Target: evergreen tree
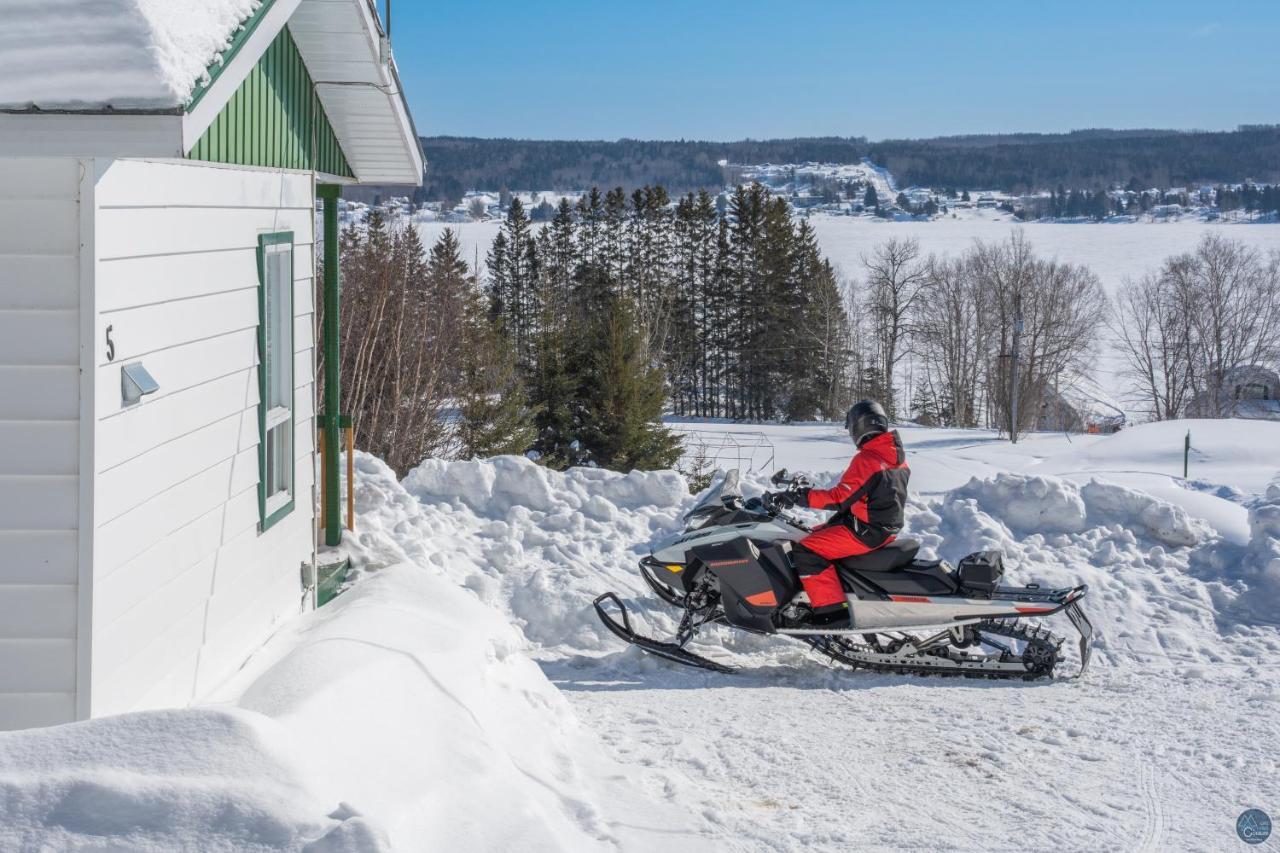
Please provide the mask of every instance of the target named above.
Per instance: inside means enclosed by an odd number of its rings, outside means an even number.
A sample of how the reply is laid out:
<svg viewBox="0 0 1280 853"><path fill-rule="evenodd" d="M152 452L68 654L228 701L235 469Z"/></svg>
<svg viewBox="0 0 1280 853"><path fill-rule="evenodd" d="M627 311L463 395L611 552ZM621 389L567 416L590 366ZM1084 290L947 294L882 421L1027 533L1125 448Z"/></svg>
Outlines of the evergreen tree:
<svg viewBox="0 0 1280 853"><path fill-rule="evenodd" d="M460 456L468 459L507 454L521 454L533 446L536 436L531 408L526 397L525 386L517 366L513 346L494 324L482 295L473 289L468 295L460 358L460 389L458 404L457 436Z"/></svg>
<svg viewBox="0 0 1280 853"><path fill-rule="evenodd" d="M491 301L504 333L511 338L519 362L524 369L533 369L535 336L542 306L538 269L539 264L535 237L531 234L531 224L518 197L512 199L498 236L488 256Z"/></svg>
<svg viewBox="0 0 1280 853"><path fill-rule="evenodd" d="M581 405L577 420L577 440L581 449L596 463L616 470L668 468L680 457L680 439L660 423L665 402L664 379L661 367L652 361L630 297L617 291L596 269L584 287L584 301L571 342L570 370Z"/></svg>
<svg viewBox="0 0 1280 853"><path fill-rule="evenodd" d="M879 204L877 193L874 185L868 183L864 196L863 201L864 208L869 209L873 209L878 208Z"/></svg>

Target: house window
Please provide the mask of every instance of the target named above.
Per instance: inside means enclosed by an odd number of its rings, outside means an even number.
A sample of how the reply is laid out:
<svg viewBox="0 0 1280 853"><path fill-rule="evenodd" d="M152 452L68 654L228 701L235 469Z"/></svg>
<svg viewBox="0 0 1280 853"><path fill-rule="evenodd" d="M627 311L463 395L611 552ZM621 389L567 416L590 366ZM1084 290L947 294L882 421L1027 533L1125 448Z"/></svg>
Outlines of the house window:
<svg viewBox="0 0 1280 853"><path fill-rule="evenodd" d="M290 512L294 507L293 326L293 236L290 231L259 236L258 256L260 321L259 326L259 504L261 529L265 531Z"/></svg>
<svg viewBox="0 0 1280 853"><path fill-rule="evenodd" d="M1270 399L1269 389L1267 385L1260 383L1250 383L1236 386L1236 398L1240 400L1244 400L1248 401L1259 400L1265 401Z"/></svg>

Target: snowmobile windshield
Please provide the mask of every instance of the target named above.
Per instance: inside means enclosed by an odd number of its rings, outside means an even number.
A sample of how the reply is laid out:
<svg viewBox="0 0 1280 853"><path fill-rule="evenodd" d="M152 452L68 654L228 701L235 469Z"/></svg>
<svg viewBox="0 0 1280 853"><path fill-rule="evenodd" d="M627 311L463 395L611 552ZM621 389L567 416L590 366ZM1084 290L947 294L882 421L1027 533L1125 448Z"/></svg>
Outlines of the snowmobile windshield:
<svg viewBox="0 0 1280 853"><path fill-rule="evenodd" d="M704 521L724 508L724 498L741 498L742 494L739 479L739 471L735 469L730 469L721 477L719 481L711 486L707 493L683 518L684 522L689 523L700 520Z"/></svg>

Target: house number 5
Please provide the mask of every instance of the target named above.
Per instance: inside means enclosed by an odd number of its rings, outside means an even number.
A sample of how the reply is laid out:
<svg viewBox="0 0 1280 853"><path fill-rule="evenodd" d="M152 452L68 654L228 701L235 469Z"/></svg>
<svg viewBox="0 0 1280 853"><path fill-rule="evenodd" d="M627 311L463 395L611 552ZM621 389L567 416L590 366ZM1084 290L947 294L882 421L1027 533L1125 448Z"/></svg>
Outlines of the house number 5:
<svg viewBox="0 0 1280 853"><path fill-rule="evenodd" d="M115 356L115 345L111 337L113 328L113 325L108 325L105 330L105 334L107 349L106 356L108 361L113 361Z"/></svg>

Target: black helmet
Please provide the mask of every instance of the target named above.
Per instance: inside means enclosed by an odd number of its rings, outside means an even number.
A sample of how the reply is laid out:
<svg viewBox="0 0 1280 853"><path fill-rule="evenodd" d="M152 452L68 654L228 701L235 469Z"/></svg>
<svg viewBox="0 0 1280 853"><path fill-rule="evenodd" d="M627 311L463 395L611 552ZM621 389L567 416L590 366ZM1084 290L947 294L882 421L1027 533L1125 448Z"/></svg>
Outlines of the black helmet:
<svg viewBox="0 0 1280 853"><path fill-rule="evenodd" d="M864 399L852 406L846 416L845 426L856 446L860 447L867 440L888 431L889 424L887 414L882 406L877 402Z"/></svg>

